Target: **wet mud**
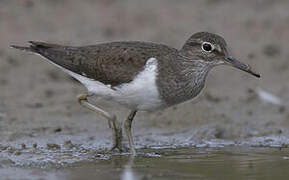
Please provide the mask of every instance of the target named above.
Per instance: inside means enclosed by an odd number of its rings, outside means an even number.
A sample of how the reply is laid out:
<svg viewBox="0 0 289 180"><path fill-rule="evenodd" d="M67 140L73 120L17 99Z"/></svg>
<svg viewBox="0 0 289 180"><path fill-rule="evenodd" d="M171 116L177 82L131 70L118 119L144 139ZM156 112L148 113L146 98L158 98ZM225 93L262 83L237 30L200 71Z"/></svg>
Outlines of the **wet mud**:
<svg viewBox="0 0 289 180"><path fill-rule="evenodd" d="M0 175L6 179L40 179L70 179L89 176L105 177L115 179L134 177L134 179L190 179L194 178L205 179L269 179L287 176L289 135L289 54L287 50L289 39L288 30L289 2L280 0L240 0L232 1L220 0L176 1L136 1L132 0L118 1L86 1L35 1L27 0L19 1L1 0L0 5L0 29L1 33L0 48ZM249 64L262 75L260 80L229 67L217 67L209 73L205 89L200 96L196 99L165 110L152 113L142 112L138 113L133 124L133 132L138 153L131 166L127 150L123 153L107 151L111 146L111 133L106 120L79 106L75 96L86 91L83 86L55 67L45 62L39 57L8 48L12 44L23 45L30 39L77 46L109 41L128 40L153 41L179 48L191 34L200 31L208 31L222 35L227 41L232 55ZM124 120L130 111L115 104L97 99L89 99L117 116L119 121ZM126 138L123 145L127 147Z"/></svg>

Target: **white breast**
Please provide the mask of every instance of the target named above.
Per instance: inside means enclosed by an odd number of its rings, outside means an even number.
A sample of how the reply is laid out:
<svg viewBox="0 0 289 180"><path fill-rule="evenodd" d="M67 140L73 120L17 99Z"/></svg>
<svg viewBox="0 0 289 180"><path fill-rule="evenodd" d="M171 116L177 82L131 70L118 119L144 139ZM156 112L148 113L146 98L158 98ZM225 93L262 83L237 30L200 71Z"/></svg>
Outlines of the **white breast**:
<svg viewBox="0 0 289 180"><path fill-rule="evenodd" d="M102 98L116 102L127 107L131 109L140 110L154 110L160 108L162 104L160 99L158 90L156 85L157 67L158 64L156 58L151 58L147 60L144 70L139 73L134 79L133 81L117 86L112 89L110 85L106 85L98 81L85 77L85 74L80 75L64 68L54 63L42 56L44 58L70 75L79 81L87 88L89 93Z"/></svg>
<svg viewBox="0 0 289 180"><path fill-rule="evenodd" d="M159 97L159 93L156 85L157 67L158 63L156 58L151 58L147 60L144 70L139 73L134 79L132 82L123 84L121 85L116 87L117 92L121 95L119 97L115 97L115 100L122 104L126 104L130 106L130 108L134 109L135 108L139 110L153 110L158 108L162 105L161 101Z"/></svg>

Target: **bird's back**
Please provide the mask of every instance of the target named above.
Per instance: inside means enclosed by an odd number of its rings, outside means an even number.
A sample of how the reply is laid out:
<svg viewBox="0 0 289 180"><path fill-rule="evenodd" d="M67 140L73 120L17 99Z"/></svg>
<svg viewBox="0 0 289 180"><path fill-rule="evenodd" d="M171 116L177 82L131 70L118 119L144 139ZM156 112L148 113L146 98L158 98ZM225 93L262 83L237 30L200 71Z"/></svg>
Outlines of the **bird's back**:
<svg viewBox="0 0 289 180"><path fill-rule="evenodd" d="M131 41L125 42L118 42L104 43L96 45L78 47L66 46L31 41L31 46L26 49L39 54L54 63L70 71L98 81L106 85L117 86L121 84L131 82L137 74L143 70L146 62L149 58L153 57L158 60L177 50L169 47L165 45L146 42Z"/></svg>

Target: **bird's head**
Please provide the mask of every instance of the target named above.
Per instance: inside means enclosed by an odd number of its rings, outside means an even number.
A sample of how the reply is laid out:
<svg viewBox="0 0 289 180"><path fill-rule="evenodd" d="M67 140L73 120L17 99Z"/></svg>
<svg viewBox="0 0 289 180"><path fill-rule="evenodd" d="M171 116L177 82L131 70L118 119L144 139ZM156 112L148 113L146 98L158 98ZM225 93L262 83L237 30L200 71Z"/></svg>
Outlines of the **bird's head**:
<svg viewBox="0 0 289 180"><path fill-rule="evenodd" d="M260 76L259 74L254 72L249 65L248 65L237 60L228 54L227 47L227 45L225 41L221 36L214 34L206 32L200 32L193 34L186 42L180 52L181 54L187 58L200 61L200 63L204 63L212 66L223 65L229 65L236 68L251 74L259 78Z"/></svg>

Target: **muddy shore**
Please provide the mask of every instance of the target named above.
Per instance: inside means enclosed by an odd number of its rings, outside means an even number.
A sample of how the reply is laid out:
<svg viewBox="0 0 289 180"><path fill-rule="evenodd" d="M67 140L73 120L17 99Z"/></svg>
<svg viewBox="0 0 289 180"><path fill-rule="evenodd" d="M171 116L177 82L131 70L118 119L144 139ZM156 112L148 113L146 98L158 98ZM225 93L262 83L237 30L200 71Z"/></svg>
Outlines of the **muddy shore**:
<svg viewBox="0 0 289 180"><path fill-rule="evenodd" d="M67 158L67 162L72 164L93 157L84 153L106 151L111 145L111 132L105 120L77 104L76 96L85 91L83 86L55 67L45 62L39 57L11 49L8 45L15 44L22 45L31 39L77 46L93 44L101 42L124 40L135 40L161 42L179 49L191 34L200 31L208 31L222 35L226 40L233 55L242 61L248 63L263 76L260 80L229 67L217 67L210 72L204 92L196 99L171 108L153 113L140 112L133 123L133 131L137 148L174 148L185 147L196 148L213 147L211 148L233 146L287 148L289 144L289 53L288 49L289 35L289 2L280 0L239 0L233 1L221 0L175 1L155 0L141 1L127 0L123 1L109 0L92 1L88 0L37 1L27 0L19 1L1 0L0 5L0 156L1 167L27 167L32 162L62 166L59 159ZM96 103L118 115L120 121L126 117L129 111L109 102L92 99ZM278 102L270 100L268 96L277 98Z"/></svg>

